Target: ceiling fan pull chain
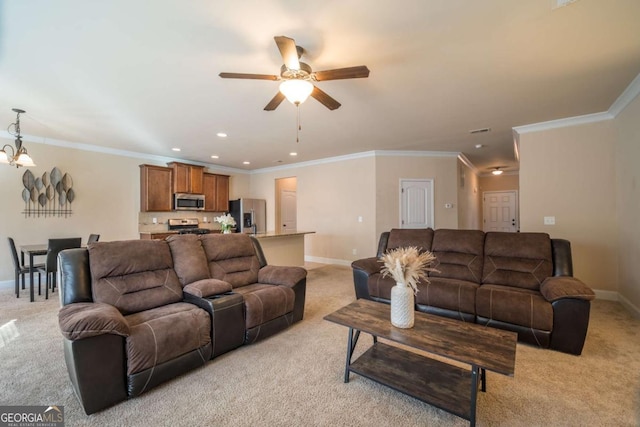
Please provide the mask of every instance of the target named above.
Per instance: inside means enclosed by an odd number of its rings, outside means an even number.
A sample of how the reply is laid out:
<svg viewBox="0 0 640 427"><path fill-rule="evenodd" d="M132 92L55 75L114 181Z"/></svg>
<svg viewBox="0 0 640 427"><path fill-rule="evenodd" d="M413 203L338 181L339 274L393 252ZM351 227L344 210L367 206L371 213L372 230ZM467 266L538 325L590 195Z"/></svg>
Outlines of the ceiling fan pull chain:
<svg viewBox="0 0 640 427"><path fill-rule="evenodd" d="M299 133L301 129L300 118L300 111L299 104L296 104L297 116L297 122L296 139L296 143L299 143Z"/></svg>

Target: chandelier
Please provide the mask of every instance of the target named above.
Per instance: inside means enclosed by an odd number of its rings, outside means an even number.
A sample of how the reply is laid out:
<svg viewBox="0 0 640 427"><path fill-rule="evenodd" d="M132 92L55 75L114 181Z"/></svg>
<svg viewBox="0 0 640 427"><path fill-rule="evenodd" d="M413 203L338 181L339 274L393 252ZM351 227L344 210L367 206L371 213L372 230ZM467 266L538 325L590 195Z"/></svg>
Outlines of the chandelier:
<svg viewBox="0 0 640 427"><path fill-rule="evenodd" d="M21 167L19 166L30 167L36 166L32 159L28 154L26 148L23 146L20 131L20 114L25 113L25 110L14 108L11 110L17 113L17 117L16 122L9 125L8 132L16 137L15 142L15 149L9 144L4 145L0 151L0 163L8 164L11 166ZM10 129L12 125L15 128L13 133ZM10 156L7 150L11 151Z"/></svg>

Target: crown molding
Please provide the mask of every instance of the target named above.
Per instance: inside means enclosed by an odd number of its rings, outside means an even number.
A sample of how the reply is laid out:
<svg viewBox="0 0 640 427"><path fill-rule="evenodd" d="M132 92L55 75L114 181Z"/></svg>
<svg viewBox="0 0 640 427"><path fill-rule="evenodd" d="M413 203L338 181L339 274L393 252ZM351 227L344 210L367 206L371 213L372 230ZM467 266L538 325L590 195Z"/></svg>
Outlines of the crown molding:
<svg viewBox="0 0 640 427"><path fill-rule="evenodd" d="M515 138L522 134L572 126L598 122L613 119L629 105L640 93L640 74L638 74L606 112L602 112L543 122L515 127L512 128Z"/></svg>
<svg viewBox="0 0 640 427"><path fill-rule="evenodd" d="M609 109L608 111L613 117L617 117L617 115L625 109L640 93L640 74L638 74L630 84L616 100Z"/></svg>
<svg viewBox="0 0 640 427"><path fill-rule="evenodd" d="M462 153L458 153L457 157L460 162L462 163L467 167L472 170L472 171L476 176L480 176L480 172L466 156Z"/></svg>
<svg viewBox="0 0 640 427"><path fill-rule="evenodd" d="M195 161L174 157L161 156L111 148L107 147L83 143L78 143L50 138L32 136L23 134L21 140L32 143L75 149L83 151L96 152L124 157L135 158L147 161L151 160L164 163L177 162L188 162L192 164L210 168L222 172L226 172L240 174L242 173L247 174L246 170L227 167L209 163ZM16 138L6 131L0 131L0 137L13 140Z"/></svg>

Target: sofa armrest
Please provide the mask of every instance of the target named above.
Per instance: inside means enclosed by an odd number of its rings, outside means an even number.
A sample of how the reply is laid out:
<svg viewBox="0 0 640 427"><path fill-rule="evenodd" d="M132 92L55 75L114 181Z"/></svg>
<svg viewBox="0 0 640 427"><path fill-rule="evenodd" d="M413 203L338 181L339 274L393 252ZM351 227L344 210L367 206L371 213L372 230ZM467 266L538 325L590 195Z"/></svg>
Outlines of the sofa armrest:
<svg viewBox="0 0 640 427"><path fill-rule="evenodd" d="M589 301L595 299L595 293L586 285L580 280L570 276L559 276L555 277L549 277L543 281L540 287L540 291L545 299L551 303L560 299L567 298L579 299Z"/></svg>
<svg viewBox="0 0 640 427"><path fill-rule="evenodd" d="M204 279L188 284L183 288L183 292L202 298L205 298L226 293L232 291L232 285L224 281L216 279Z"/></svg>
<svg viewBox="0 0 640 427"><path fill-rule="evenodd" d="M267 265L259 270L258 275L258 282L265 284L280 285L293 287L304 279L306 281L307 272L304 268L300 267L279 266Z"/></svg>
<svg viewBox="0 0 640 427"><path fill-rule="evenodd" d="M379 261L379 258L375 257L371 257L369 258L365 258L357 260L352 262L351 267L355 270L361 271L367 275L365 276L370 276L371 274L380 273L383 263Z"/></svg>
<svg viewBox="0 0 640 427"><path fill-rule="evenodd" d="M58 315L59 327L64 337L69 340L73 341L96 336L108 334L118 335L124 337L128 337L130 333L129 325L119 311L113 306L102 303L72 303L61 308Z"/></svg>

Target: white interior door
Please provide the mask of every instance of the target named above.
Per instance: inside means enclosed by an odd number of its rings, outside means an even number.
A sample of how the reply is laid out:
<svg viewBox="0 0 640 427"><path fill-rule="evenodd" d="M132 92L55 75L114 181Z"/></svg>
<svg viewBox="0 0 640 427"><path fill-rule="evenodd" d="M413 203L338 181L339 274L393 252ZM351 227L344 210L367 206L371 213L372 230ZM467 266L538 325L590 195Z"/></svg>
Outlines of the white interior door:
<svg viewBox="0 0 640 427"><path fill-rule="evenodd" d="M433 179L412 180L408 179L401 179L400 184L401 197L400 204L400 215L401 221L400 228L423 228L434 227L433 206Z"/></svg>
<svg viewBox="0 0 640 427"><path fill-rule="evenodd" d="M297 212L296 208L297 200L297 196L296 191L288 190L281 190L281 198L280 196L281 204L281 231L296 231L297 227Z"/></svg>
<svg viewBox="0 0 640 427"><path fill-rule="evenodd" d="M483 215L484 231L517 232L519 228L518 224L519 220L518 214L517 191L513 190L509 191L483 192Z"/></svg>

